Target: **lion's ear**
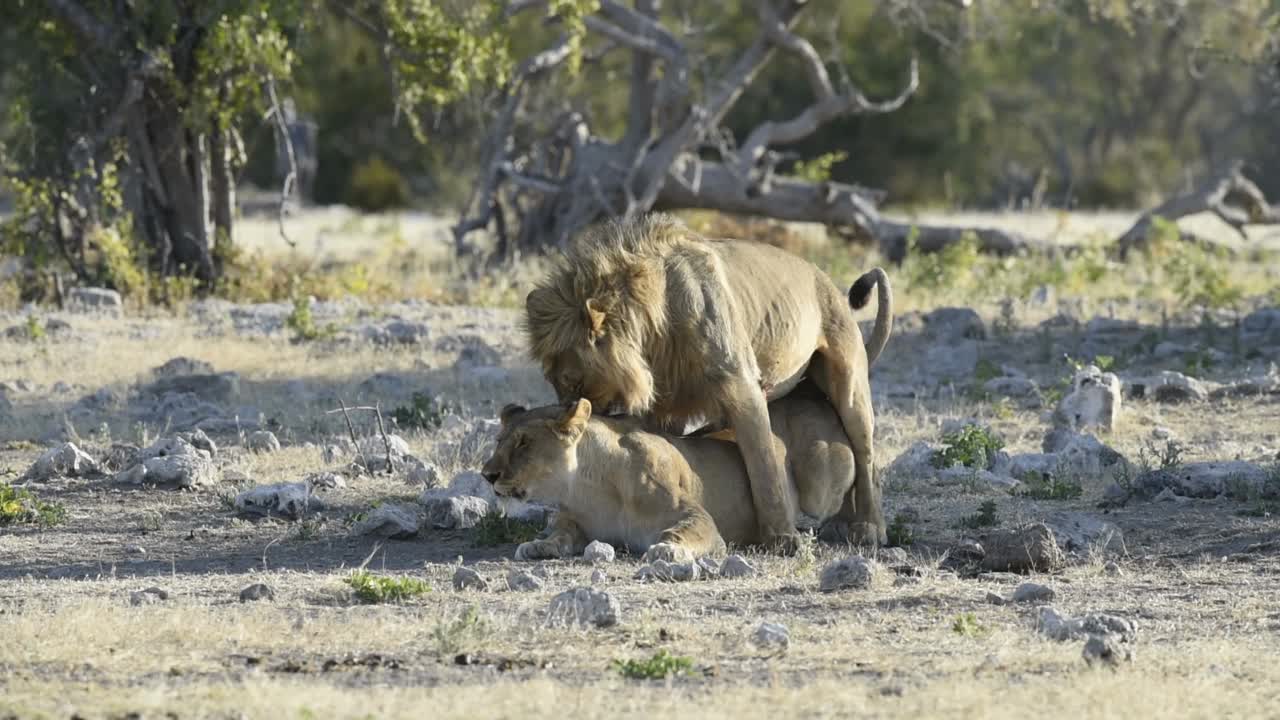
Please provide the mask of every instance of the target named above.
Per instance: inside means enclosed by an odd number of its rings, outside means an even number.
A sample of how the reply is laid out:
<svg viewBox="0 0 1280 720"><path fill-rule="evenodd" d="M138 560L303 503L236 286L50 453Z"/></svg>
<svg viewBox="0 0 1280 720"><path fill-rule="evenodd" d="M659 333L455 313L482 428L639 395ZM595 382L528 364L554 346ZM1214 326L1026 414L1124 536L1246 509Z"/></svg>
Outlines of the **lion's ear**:
<svg viewBox="0 0 1280 720"><path fill-rule="evenodd" d="M592 340L596 340L605 334L606 308L603 302L595 298L589 298L585 304L585 313L589 335Z"/></svg>
<svg viewBox="0 0 1280 720"><path fill-rule="evenodd" d="M557 422L557 429L562 433L575 437L582 433L592 414L592 407L589 400L584 398L566 403L564 411Z"/></svg>
<svg viewBox="0 0 1280 720"><path fill-rule="evenodd" d="M500 415L500 420L502 425L506 425L517 416L527 411L524 407L516 404L508 404L502 408Z"/></svg>

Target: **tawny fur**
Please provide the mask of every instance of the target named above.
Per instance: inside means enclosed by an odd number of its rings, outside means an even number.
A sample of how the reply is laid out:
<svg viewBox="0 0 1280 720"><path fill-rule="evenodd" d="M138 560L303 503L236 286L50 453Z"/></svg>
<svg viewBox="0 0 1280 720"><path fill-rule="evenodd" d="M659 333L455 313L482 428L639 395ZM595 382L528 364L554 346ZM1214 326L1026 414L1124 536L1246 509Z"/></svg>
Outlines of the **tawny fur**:
<svg viewBox="0 0 1280 720"><path fill-rule="evenodd" d="M667 559L686 559L721 552L726 544L751 545L761 541L756 514L750 501L749 482L741 455L733 442L718 439L675 437L648 432L635 419L593 417L588 400L527 410L511 406L503 411L503 427L494 452L482 470L499 495L530 499L558 505L557 517L547 537L520 545L516 558L525 560L565 557L580 554L587 543L596 539L646 554L657 545ZM775 447L784 456L788 495L805 515L817 521L836 515L854 482L854 455L833 408L811 383L804 383L801 388L769 405Z"/></svg>
<svg viewBox="0 0 1280 720"><path fill-rule="evenodd" d="M652 429L681 432L691 420L731 428L739 441L763 538L786 546L795 544L795 507L785 488L785 470L769 436L767 401L785 396L807 373L830 399L849 438L856 459L857 479L841 510L837 529L849 539L874 544L885 540L879 488L871 473L873 429L866 350L846 298L817 267L799 257L767 245L741 241L704 239L673 218L655 213L629 223L605 223L574 243L527 299L526 325L531 351L562 401L586 397L599 410L644 416ZM881 346L888 336L891 302L887 283L882 283L874 336Z"/></svg>

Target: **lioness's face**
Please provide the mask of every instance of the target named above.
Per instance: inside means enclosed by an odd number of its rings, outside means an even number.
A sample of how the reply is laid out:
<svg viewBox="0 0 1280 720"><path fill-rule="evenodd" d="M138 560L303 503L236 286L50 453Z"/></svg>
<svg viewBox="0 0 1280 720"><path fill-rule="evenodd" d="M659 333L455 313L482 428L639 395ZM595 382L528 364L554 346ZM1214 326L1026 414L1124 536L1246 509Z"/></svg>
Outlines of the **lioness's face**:
<svg viewBox="0 0 1280 720"><path fill-rule="evenodd" d="M544 374L555 389L558 398L562 403L584 397L605 414L619 414L643 415L651 409L654 398L654 377L640 350L624 340L606 335L575 349L567 351L544 362Z"/></svg>
<svg viewBox="0 0 1280 720"><path fill-rule="evenodd" d="M527 410L511 404L502 410L502 426L495 450L482 469L483 476L491 483L497 496L520 499L544 497L556 482L570 476L576 468L576 448L591 414L591 404L585 400Z"/></svg>

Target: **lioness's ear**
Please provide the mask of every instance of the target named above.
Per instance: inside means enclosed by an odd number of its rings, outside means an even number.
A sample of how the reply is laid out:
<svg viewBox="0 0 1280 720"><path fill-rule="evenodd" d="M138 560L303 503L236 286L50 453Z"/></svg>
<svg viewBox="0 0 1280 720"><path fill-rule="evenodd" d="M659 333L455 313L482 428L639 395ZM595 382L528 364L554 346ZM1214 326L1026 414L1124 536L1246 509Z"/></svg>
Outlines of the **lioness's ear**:
<svg viewBox="0 0 1280 720"><path fill-rule="evenodd" d="M512 404L508 404L502 408L500 415L500 420L502 425L506 425L517 416L527 411L523 406Z"/></svg>
<svg viewBox="0 0 1280 720"><path fill-rule="evenodd" d="M593 341L603 336L605 333L604 325L606 317L606 310L603 303L595 298L589 298L585 304L585 315L589 337Z"/></svg>
<svg viewBox="0 0 1280 720"><path fill-rule="evenodd" d="M592 407L590 401L584 398L566 403L564 411L557 422L557 429L566 435L577 436L583 431L592 414Z"/></svg>

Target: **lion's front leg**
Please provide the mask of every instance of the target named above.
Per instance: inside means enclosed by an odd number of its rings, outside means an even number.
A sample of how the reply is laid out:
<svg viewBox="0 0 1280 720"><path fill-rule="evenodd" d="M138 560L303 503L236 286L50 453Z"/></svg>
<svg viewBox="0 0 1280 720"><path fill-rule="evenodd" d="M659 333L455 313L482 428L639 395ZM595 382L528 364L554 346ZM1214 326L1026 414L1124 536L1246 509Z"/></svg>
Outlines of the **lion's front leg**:
<svg viewBox="0 0 1280 720"><path fill-rule="evenodd" d="M787 485L787 474L775 445L765 396L754 381L739 377L728 389L729 402L726 408L726 413L746 465L762 543L787 554L793 553L798 546L799 538L795 528L794 511Z"/></svg>
<svg viewBox="0 0 1280 720"><path fill-rule="evenodd" d="M659 540L646 551L644 559L651 562L659 559L671 562L689 562L703 556L724 553L725 544L712 517L704 508L698 505L688 505L683 510L683 514L676 524L661 533Z"/></svg>
<svg viewBox="0 0 1280 720"><path fill-rule="evenodd" d="M587 544L585 533L574 519L562 510L557 515L550 528L550 532L546 538L531 541L520 544L516 549L515 560L529 560L556 559L575 556L581 553Z"/></svg>

